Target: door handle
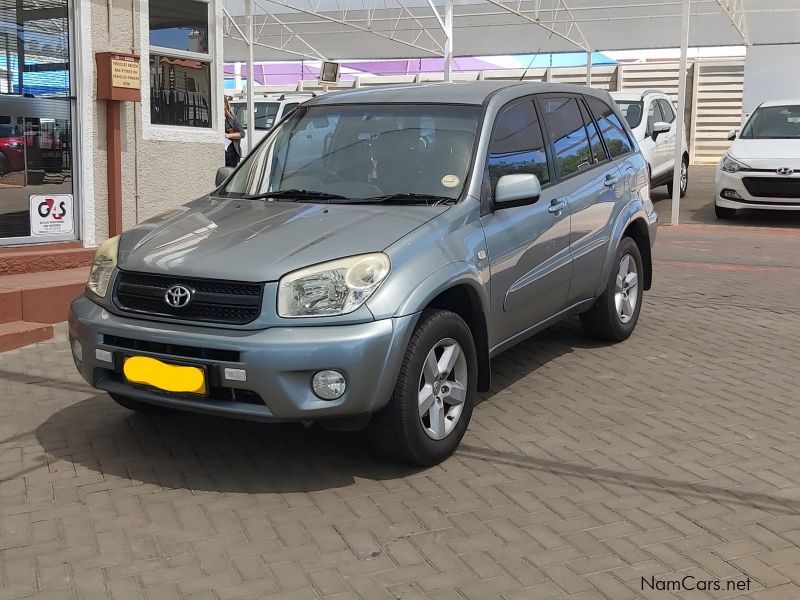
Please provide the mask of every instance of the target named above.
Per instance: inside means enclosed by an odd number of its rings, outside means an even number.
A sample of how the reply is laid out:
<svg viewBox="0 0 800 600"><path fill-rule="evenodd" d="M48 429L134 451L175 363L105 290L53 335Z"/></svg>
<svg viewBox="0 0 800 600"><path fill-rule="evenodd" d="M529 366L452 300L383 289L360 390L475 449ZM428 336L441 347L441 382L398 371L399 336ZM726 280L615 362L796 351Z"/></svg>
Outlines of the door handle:
<svg viewBox="0 0 800 600"><path fill-rule="evenodd" d="M603 184L607 187L612 187L616 185L619 181L619 177L608 175L605 180Z"/></svg>
<svg viewBox="0 0 800 600"><path fill-rule="evenodd" d="M568 206L565 200L553 200L548 208L548 212L555 214L559 213Z"/></svg>

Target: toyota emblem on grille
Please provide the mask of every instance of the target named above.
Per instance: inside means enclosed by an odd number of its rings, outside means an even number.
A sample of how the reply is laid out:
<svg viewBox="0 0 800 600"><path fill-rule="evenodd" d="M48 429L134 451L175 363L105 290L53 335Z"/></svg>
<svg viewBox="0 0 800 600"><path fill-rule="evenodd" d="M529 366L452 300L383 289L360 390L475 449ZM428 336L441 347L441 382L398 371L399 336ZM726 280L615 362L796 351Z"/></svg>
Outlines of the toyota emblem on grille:
<svg viewBox="0 0 800 600"><path fill-rule="evenodd" d="M165 302L170 306L174 308L182 308L189 304L193 294L192 290L182 285L174 285L168 289L165 294Z"/></svg>
<svg viewBox="0 0 800 600"><path fill-rule="evenodd" d="M794 170L790 168L779 168L778 170L777 168L777 173L781 175L784 175L788 176L793 174Z"/></svg>

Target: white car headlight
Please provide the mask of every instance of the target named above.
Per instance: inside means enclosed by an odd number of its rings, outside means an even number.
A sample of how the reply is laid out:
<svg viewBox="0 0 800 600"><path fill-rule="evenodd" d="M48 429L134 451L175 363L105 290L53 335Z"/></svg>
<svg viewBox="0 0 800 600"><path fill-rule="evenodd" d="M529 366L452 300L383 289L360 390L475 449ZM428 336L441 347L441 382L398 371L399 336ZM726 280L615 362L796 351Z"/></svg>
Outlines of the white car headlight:
<svg viewBox="0 0 800 600"><path fill-rule="evenodd" d="M733 173L744 170L749 170L750 166L729 156L728 154L725 154L722 159L721 164L721 169L726 172Z"/></svg>
<svg viewBox="0 0 800 600"><path fill-rule="evenodd" d="M330 261L289 273L280 279L278 289L278 316L283 317L305 317L343 315L354 311L366 301L385 279L390 271L390 262L388 256L382 253L371 253Z"/></svg>
<svg viewBox="0 0 800 600"><path fill-rule="evenodd" d="M88 290L100 297L105 297L107 293L109 284L114 270L117 265L117 259L120 236L116 236L101 243L97 249L91 268L89 279L87 286Z"/></svg>

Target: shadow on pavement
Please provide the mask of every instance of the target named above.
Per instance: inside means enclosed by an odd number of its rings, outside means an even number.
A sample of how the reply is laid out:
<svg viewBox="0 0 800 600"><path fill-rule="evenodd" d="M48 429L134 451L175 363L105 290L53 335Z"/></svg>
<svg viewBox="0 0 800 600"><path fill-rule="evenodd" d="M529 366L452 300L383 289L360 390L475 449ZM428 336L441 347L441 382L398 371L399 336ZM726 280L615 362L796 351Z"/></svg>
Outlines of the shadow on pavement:
<svg viewBox="0 0 800 600"><path fill-rule="evenodd" d="M396 464L376 454L367 444L362 433L331 433L316 427L307 429L298 424L263 424L178 412L152 415L132 413L118 406L105 394L96 394L59 411L51 416L35 430L36 439L50 455L92 471L161 487L232 493L265 493L302 492L341 488L360 478L378 481L406 477L420 470ZM558 325L520 344L493 360L493 391L478 396L478 403L498 393L552 360L579 347L592 347L593 343L581 333L576 319ZM13 377L17 382L50 386L45 378L20 375Z"/></svg>

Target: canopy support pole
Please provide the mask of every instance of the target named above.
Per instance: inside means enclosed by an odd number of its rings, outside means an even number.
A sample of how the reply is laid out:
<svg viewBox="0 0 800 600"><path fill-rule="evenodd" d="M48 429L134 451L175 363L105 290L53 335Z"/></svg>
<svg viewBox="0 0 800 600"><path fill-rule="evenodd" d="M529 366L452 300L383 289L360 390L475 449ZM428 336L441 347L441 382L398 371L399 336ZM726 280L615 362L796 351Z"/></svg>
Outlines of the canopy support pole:
<svg viewBox="0 0 800 600"><path fill-rule="evenodd" d="M672 200L671 225L675 226L679 225L682 160L683 149L681 141L685 134L685 127L684 118L686 107L687 70L687 59L689 38L690 16L690 0L683 0L681 28L681 52L679 74L678 103L678 113L676 121L676 128L673 181L672 186Z"/></svg>
<svg viewBox="0 0 800 600"><path fill-rule="evenodd" d="M592 61L593 57L593 53L591 51L587 51L586 54L587 59L586 74L586 86L591 88L592 84L592 73L593 65Z"/></svg>
<svg viewBox="0 0 800 600"><path fill-rule="evenodd" d="M253 0L246 0L246 10L248 34L247 84L247 130L246 134L247 138L247 148L254 148L255 132L254 122L255 118L254 111L254 94L253 89L255 84L254 77L254 28L253 5Z"/></svg>
<svg viewBox="0 0 800 600"><path fill-rule="evenodd" d="M452 81L453 40L453 0L445 0L444 32L445 36L444 69L444 80L448 82Z"/></svg>

